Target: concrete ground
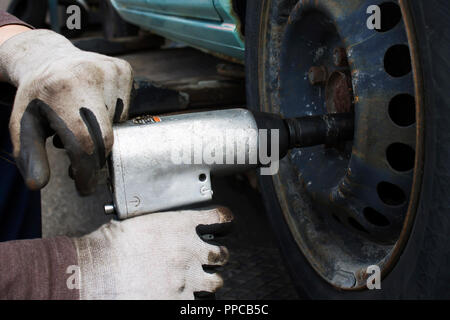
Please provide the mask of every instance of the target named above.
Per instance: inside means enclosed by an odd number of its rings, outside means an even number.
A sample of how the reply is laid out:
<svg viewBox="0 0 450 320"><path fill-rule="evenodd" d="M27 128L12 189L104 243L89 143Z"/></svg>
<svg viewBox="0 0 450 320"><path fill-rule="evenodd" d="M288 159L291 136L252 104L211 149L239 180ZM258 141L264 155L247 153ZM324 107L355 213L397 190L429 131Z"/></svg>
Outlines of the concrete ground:
<svg viewBox="0 0 450 320"><path fill-rule="evenodd" d="M231 235L221 240L229 249L231 254L229 265L220 270L225 280L225 287L216 295L220 299L294 299L298 298L285 269L266 218L260 195L251 185L245 174L231 177L213 179L214 202L231 208L235 216L235 227ZM94 195L84 198L79 197L72 181L67 174L69 163L64 151L57 150L49 142L48 146L52 175L49 185L42 191L43 231L44 238L60 235L77 236L91 232L109 220L103 212L103 205L112 202L106 184L106 172L104 172ZM164 50L156 50L125 55L121 57L131 62L137 76L144 76L159 84L170 86L191 80L195 82L217 80L216 66L221 60L192 49L182 48ZM245 97L235 97L237 102Z"/></svg>

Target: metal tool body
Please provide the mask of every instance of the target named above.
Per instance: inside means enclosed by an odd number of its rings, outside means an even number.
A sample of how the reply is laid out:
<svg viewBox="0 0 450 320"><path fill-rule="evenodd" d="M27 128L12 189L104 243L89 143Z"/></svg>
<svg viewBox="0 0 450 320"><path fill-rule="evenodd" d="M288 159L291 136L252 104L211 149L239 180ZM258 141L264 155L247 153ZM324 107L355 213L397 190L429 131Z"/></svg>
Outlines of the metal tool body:
<svg viewBox="0 0 450 320"><path fill-rule="evenodd" d="M231 174L270 164L264 161L262 157L277 156L270 161L278 161L286 155L289 149L314 144L331 143L335 140L351 139L353 135L353 126L352 115L334 115L285 120L277 116L269 114L255 114L245 109L223 110L154 117L141 117L127 122L114 128L115 141L109 163L114 206L109 205L104 208L109 213L115 212L121 220L149 213L167 210L212 200L211 174Z"/></svg>
<svg viewBox="0 0 450 320"><path fill-rule="evenodd" d="M227 158L237 164L239 155L257 153L257 125L251 113L245 109L209 112L195 113L137 120L115 127L114 133L115 141L110 163L115 206L115 210L120 219L128 218L146 213L159 211L200 202L204 202L212 199L211 173L224 173L228 171L243 171L257 166L257 164L225 165ZM204 159L195 159L196 148L207 146L212 149L223 148L224 142L218 138L223 136L226 127L232 136L228 137L245 148L238 151L229 150L223 154L222 160L217 163L205 163ZM175 159L177 151L189 153L188 163L180 163L182 159ZM203 146L196 146L199 142Z"/></svg>

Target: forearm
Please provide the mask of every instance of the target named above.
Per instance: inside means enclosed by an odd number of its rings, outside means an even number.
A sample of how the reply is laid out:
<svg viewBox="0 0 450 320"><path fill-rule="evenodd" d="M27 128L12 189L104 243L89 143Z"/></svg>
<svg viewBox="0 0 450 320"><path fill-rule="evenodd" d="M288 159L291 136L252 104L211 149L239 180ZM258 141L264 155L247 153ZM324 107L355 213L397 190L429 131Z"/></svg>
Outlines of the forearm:
<svg viewBox="0 0 450 320"><path fill-rule="evenodd" d="M71 239L64 237L52 239L25 240L0 243L0 299L37 299L42 300L52 299L64 300L79 299L79 291L75 288L71 289L67 284L69 277L74 274L67 273L68 267L77 265L77 255L75 246Z"/></svg>
<svg viewBox="0 0 450 320"><path fill-rule="evenodd" d="M16 35L31 30L32 28L31 26L4 11L0 11L0 46L6 41ZM0 81L6 81L6 77L0 73Z"/></svg>

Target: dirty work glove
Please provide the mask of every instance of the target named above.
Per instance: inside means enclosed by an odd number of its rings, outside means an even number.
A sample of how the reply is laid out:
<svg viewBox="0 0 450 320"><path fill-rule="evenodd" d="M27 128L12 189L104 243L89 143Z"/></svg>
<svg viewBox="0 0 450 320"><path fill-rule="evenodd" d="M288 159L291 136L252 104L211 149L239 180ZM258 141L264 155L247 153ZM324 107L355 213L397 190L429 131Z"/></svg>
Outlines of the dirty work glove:
<svg viewBox="0 0 450 320"><path fill-rule="evenodd" d="M218 274L205 272L201 266L220 266L225 264L228 258L228 252L226 248L206 243L199 237L203 233L214 234L230 224L233 218L231 212L224 208L191 211L167 212L152 214L118 222L111 222L93 233L81 238L75 239L80 269L80 299L194 299L194 292L214 292L223 285L223 280Z"/></svg>
<svg viewBox="0 0 450 320"><path fill-rule="evenodd" d="M10 121L10 129L16 161L28 187L34 190L43 188L49 182L50 172L45 146L46 138L56 133L57 139L61 141L71 160L71 169L77 189L83 196L95 191L97 172L104 164L113 144L112 122L126 120L129 104L133 77L130 65L122 60L80 50L73 46L70 41L55 32L47 30L31 30L12 37L0 46L0 74L18 88Z"/></svg>

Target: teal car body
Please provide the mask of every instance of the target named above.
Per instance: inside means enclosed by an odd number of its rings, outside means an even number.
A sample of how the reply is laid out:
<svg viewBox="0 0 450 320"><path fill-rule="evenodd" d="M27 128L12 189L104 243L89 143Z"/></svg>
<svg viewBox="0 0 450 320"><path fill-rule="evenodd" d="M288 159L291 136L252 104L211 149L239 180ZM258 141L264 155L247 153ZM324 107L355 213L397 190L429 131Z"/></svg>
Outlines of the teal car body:
<svg viewBox="0 0 450 320"><path fill-rule="evenodd" d="M245 44L239 17L234 9L232 0L111 0L112 4L124 20L172 40L185 43L194 47L241 62L244 60Z"/></svg>

